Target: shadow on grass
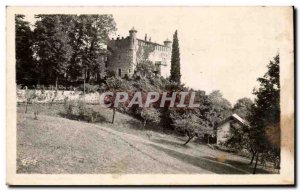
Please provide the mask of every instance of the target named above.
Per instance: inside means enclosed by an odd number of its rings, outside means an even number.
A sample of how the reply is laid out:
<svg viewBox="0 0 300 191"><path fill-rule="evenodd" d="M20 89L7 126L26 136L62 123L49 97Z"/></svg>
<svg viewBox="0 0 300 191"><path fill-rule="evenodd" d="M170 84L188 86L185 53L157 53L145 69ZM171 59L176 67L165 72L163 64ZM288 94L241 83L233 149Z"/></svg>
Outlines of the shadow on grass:
<svg viewBox="0 0 300 191"><path fill-rule="evenodd" d="M91 123L108 123L108 120L107 122L106 118L99 114L92 120L94 121L89 120L91 119L85 119L87 118L83 117L73 114L66 114L62 112L57 113L62 117L65 118L72 120L83 121Z"/></svg>
<svg viewBox="0 0 300 191"><path fill-rule="evenodd" d="M247 163L241 161L231 160L226 160L223 162L229 164L238 168L240 168L251 173L253 172L253 166L252 166ZM267 171L258 167L257 166L256 173L257 174L269 174L271 173ZM203 157L210 160L218 161L217 160L217 159L212 157L206 156L208 157Z"/></svg>
<svg viewBox="0 0 300 191"><path fill-rule="evenodd" d="M151 144L147 144L159 150L164 152L170 156L175 158L184 162L208 171L218 174L249 174L245 172L243 168L239 167L232 167L228 165L217 162L217 161L202 157L197 157L189 155L173 150L169 149L157 145Z"/></svg>
<svg viewBox="0 0 300 191"><path fill-rule="evenodd" d="M161 144L173 146L183 148L189 148L189 145L183 145L184 142L181 143L173 141L163 139L159 139L156 138L152 139L153 142Z"/></svg>

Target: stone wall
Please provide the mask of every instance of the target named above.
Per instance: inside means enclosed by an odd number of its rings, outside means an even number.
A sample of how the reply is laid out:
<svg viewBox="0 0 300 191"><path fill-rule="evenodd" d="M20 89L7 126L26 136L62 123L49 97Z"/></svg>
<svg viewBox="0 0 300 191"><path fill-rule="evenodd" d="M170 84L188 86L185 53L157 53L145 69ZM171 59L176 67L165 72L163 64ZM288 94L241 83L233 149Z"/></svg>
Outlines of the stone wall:
<svg viewBox="0 0 300 191"><path fill-rule="evenodd" d="M108 45L111 51L111 55L108 58L107 69L114 72L118 76L124 77L126 75L131 77L134 71L133 60L133 50L130 49L130 38L125 38L127 39L114 40L110 41Z"/></svg>
<svg viewBox="0 0 300 191"><path fill-rule="evenodd" d="M150 54L148 59L154 63L155 64L161 64L160 67L160 75L166 77L170 75L171 56L171 52L170 48L162 46L155 46L155 50Z"/></svg>
<svg viewBox="0 0 300 191"><path fill-rule="evenodd" d="M65 100L81 100L85 99L86 103L95 104L99 104L100 96L99 92L95 93L90 93L83 96L83 92L81 91L65 91L59 90L58 89L57 94L55 90L47 90L43 91L39 90L29 90L17 89L17 101L18 103L22 103L26 102L27 97L31 96L29 95L34 95L35 98L31 102L38 103L50 103L53 99L53 103L64 103Z"/></svg>

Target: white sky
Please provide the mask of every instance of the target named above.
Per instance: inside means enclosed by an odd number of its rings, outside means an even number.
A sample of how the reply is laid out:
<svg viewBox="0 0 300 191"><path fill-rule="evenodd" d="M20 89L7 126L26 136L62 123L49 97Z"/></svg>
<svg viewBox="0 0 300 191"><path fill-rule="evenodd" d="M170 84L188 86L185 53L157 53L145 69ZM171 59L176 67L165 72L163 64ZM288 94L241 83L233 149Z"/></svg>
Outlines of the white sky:
<svg viewBox="0 0 300 191"><path fill-rule="evenodd" d="M134 26L138 32L137 37L143 39L146 33L152 40L152 42L162 43L168 37L171 41L174 30L178 29L179 42L181 57L181 64L182 82L191 88L205 90L208 94L213 90L220 90L224 97L234 104L238 98L247 97L253 98L252 91L254 87L258 85L256 79L264 74L267 70L266 66L279 50L281 53L283 48L288 43L292 43L291 28L291 23L290 10L278 7L277 8L255 7L235 7L231 8L221 7L182 7L164 8L160 7L118 8L110 8L103 9L103 13L111 13L114 17L118 28L116 35L127 37L130 29ZM26 19L33 23L33 14L26 14Z"/></svg>

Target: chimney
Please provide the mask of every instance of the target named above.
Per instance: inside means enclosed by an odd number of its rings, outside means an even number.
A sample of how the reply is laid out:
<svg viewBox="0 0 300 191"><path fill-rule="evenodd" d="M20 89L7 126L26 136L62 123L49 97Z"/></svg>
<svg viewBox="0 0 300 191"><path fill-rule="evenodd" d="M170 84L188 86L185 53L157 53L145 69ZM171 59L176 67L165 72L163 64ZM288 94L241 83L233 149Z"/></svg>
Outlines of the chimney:
<svg viewBox="0 0 300 191"><path fill-rule="evenodd" d="M151 42L151 37L149 37L149 42Z"/></svg>
<svg viewBox="0 0 300 191"><path fill-rule="evenodd" d="M145 41L147 41L147 34L145 34Z"/></svg>

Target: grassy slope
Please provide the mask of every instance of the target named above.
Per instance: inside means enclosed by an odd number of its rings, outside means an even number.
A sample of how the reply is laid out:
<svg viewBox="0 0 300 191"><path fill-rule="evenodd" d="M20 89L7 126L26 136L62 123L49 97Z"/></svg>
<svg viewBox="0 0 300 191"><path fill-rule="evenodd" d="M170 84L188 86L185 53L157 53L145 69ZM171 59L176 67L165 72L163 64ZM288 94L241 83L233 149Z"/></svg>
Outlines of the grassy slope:
<svg viewBox="0 0 300 191"><path fill-rule="evenodd" d="M103 117L103 122L97 124L93 124L65 119L59 115L63 108L62 105L53 105L52 107L39 105L40 114L38 120L33 120L32 107L31 105L27 114L24 114L24 107L18 107L17 134L17 164L19 173L112 173L116 174L125 173L194 173L243 174L251 172L251 168L247 164L249 159L219 151L213 150L206 146L192 143L185 147L181 145L185 138L143 129L141 124L138 120L117 112L115 124L109 123L112 114L110 110L100 110ZM260 173L266 172L259 169ZM91 106L98 110L97 106Z"/></svg>

